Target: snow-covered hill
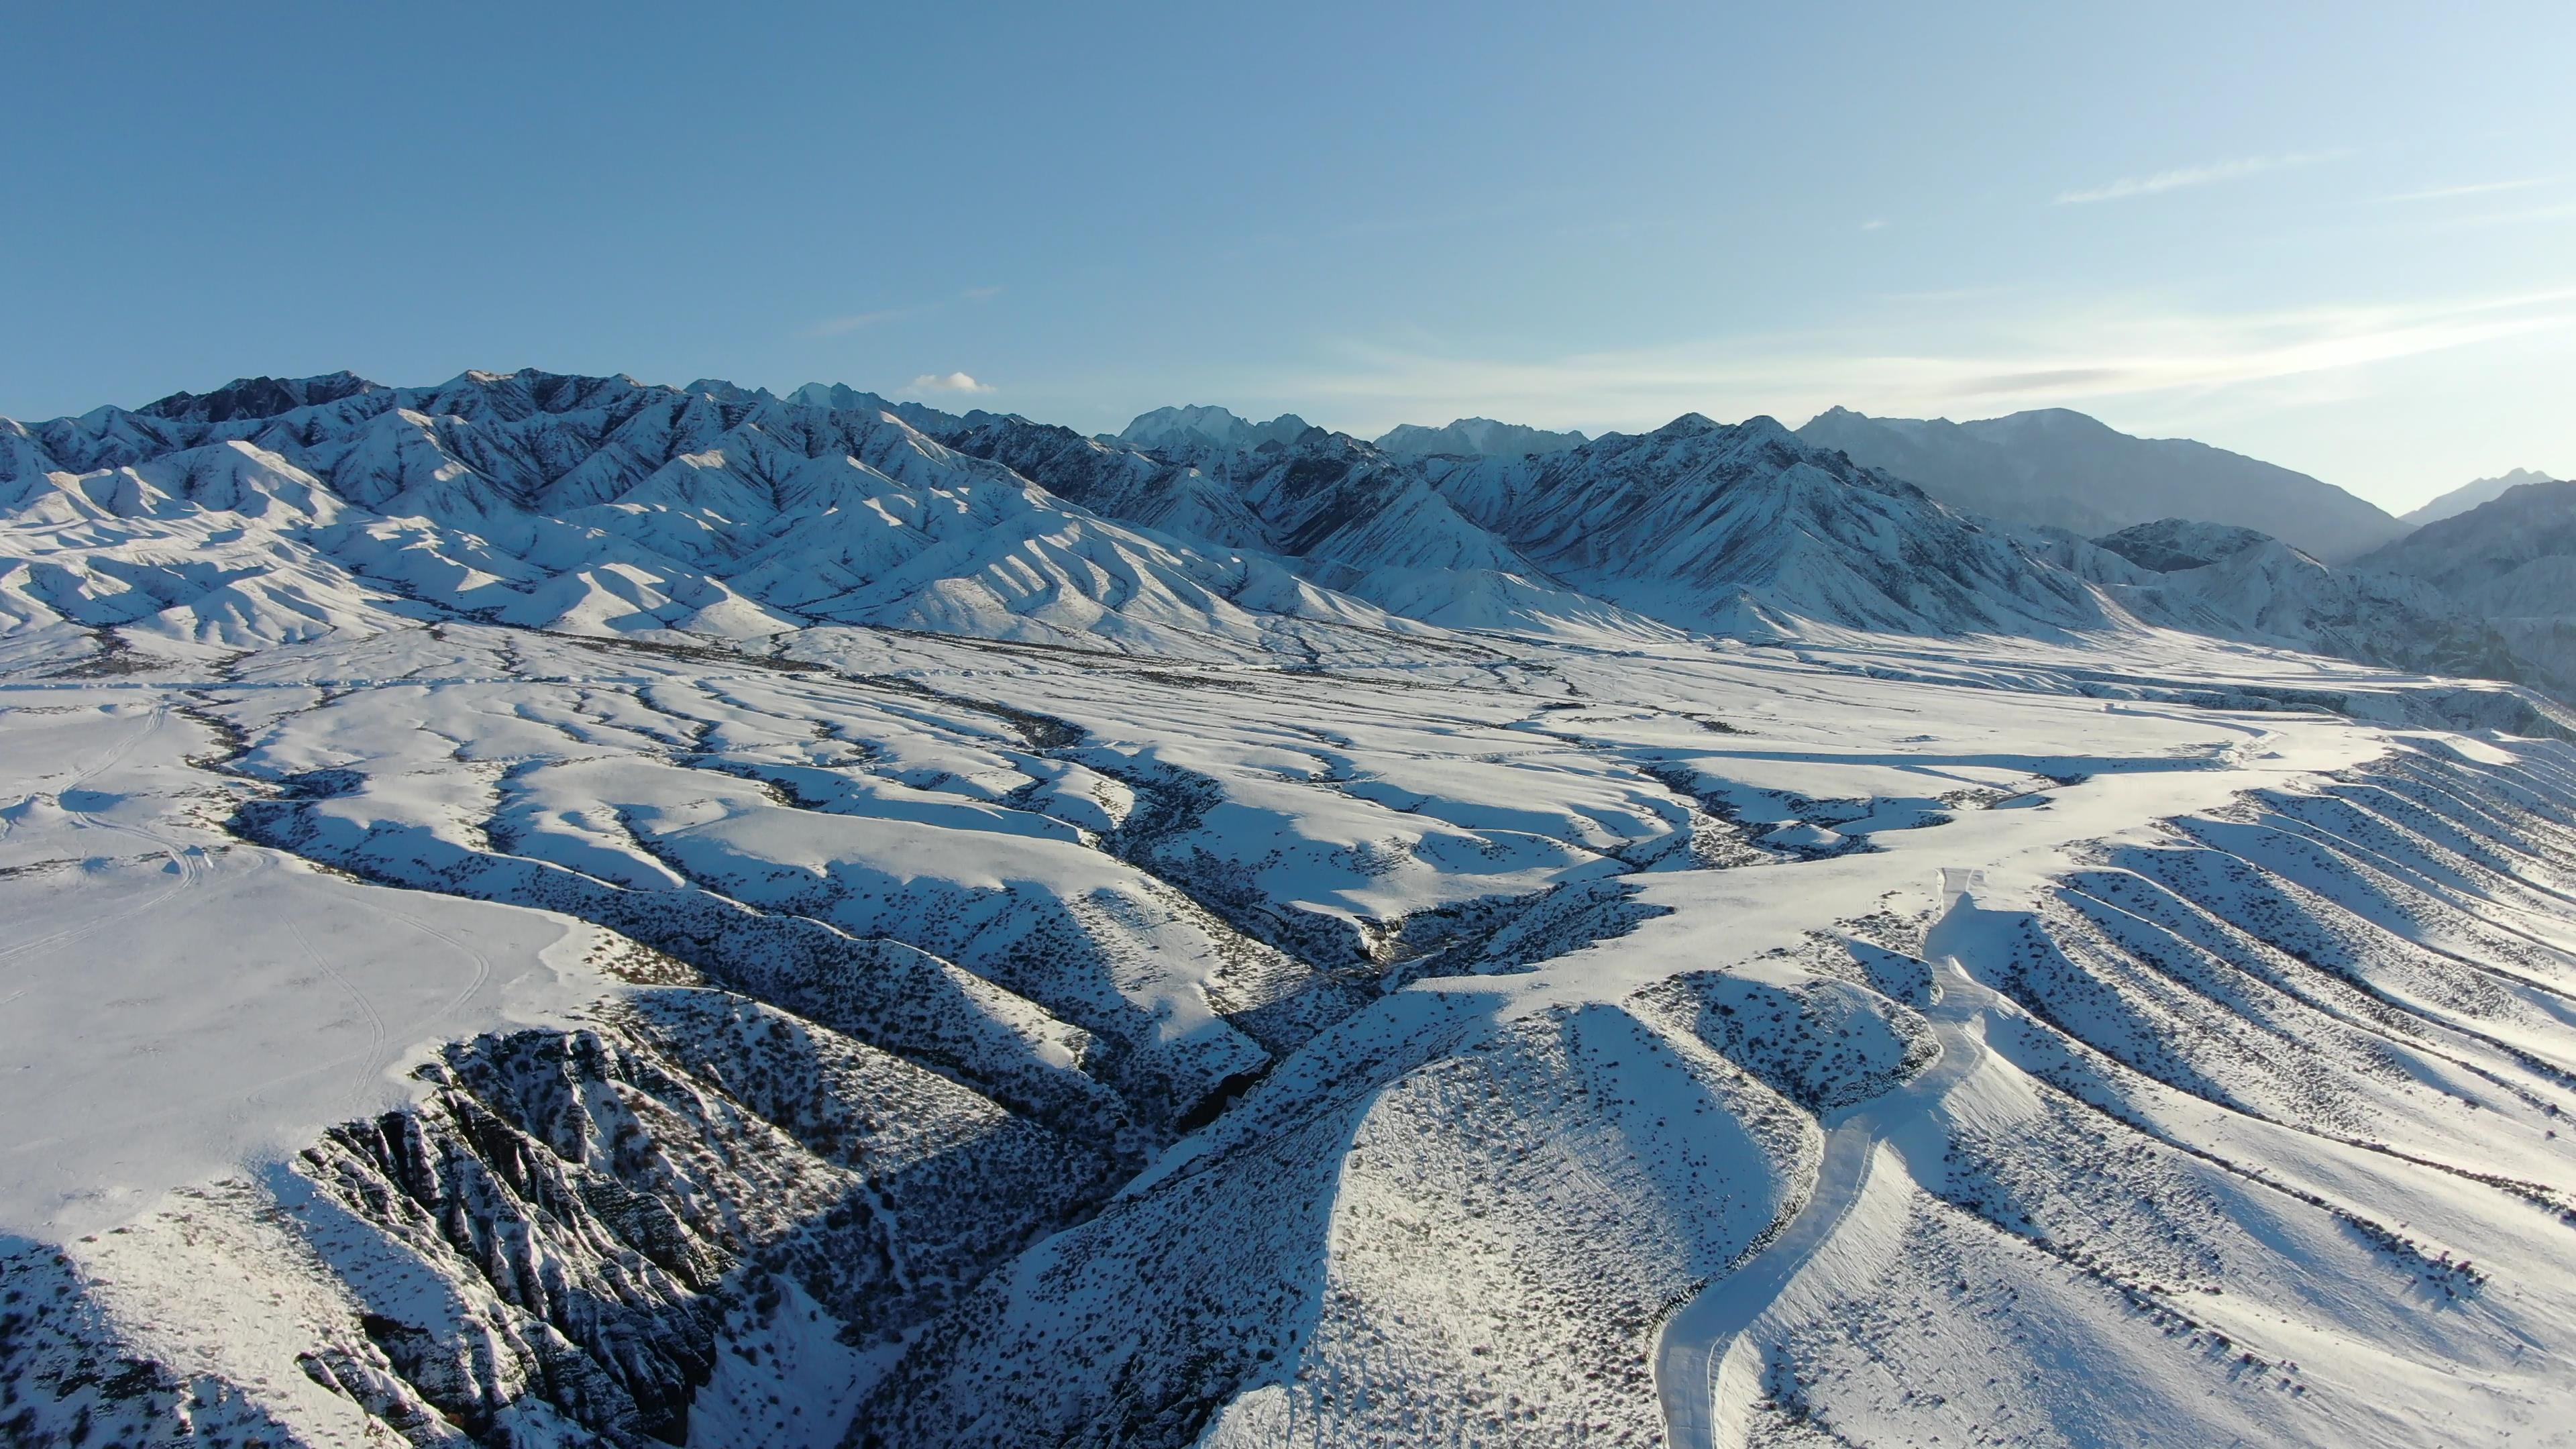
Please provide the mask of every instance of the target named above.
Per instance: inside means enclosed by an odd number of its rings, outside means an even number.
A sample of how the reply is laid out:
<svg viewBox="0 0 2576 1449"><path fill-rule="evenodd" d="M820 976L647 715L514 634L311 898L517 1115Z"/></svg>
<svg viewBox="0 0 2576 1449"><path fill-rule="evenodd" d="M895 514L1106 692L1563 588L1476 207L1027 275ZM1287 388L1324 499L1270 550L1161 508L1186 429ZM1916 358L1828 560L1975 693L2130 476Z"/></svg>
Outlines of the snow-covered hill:
<svg viewBox="0 0 2576 1449"><path fill-rule="evenodd" d="M1736 653L1674 639L1310 670L1192 668L848 626L801 630L782 658L454 622L247 652L220 671L61 677L76 652L0 679L0 908L13 923L0 1118L8 1318L0 1369L12 1442L837 1445L1483 1442L1950 1441L2407 1445L2536 1438L2568 1412L2576 1049L2563 1008L2576 983L2576 765L2561 746L2156 700L2222 684L2247 659L2162 657L2189 672L2123 686L2034 653L1983 658L1984 682L1933 681L1903 655Z"/></svg>
<svg viewBox="0 0 2576 1449"><path fill-rule="evenodd" d="M2374 668L2287 647L2337 608L2360 636L2412 629L2406 604L2265 538L2177 524L2089 543L1972 519L1760 419L1600 439L1543 456L1407 459L1331 433L1140 450L997 413L953 414L818 385L791 394L520 372L420 388L259 378L153 407L0 429L0 1432L9 1444L741 1446L2014 1443L2088 1446L2545 1444L2576 1412L2576 754L2566 713L2511 687Z"/></svg>
<svg viewBox="0 0 2576 1449"><path fill-rule="evenodd" d="M2340 563L2403 534L2407 527L2370 503L2310 476L2189 440L2132 438L2080 413L2053 408L1970 422L1874 418L1837 406L1800 428L1801 438L1914 482L1957 508L2029 525L2062 528L2090 536L2175 516L2253 528L2331 563Z"/></svg>

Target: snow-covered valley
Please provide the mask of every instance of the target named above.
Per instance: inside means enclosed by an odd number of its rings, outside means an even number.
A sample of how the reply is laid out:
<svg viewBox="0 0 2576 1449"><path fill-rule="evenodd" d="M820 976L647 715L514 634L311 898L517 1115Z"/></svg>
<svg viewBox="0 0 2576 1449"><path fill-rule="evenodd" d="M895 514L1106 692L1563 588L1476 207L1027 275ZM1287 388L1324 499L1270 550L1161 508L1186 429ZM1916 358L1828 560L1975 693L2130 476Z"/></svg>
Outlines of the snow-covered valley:
<svg viewBox="0 0 2576 1449"><path fill-rule="evenodd" d="M710 385L639 403L599 379L476 382L100 415L0 435L0 610L0 1421L14 1441L520 1445L2421 1444L2565 1442L2576 1372L2576 757L2557 706L2507 686L2373 669L2151 617L2101 558L2060 556L1753 428L1690 424L1517 460L1387 462L1347 439L1189 462L1026 425L785 404Z"/></svg>

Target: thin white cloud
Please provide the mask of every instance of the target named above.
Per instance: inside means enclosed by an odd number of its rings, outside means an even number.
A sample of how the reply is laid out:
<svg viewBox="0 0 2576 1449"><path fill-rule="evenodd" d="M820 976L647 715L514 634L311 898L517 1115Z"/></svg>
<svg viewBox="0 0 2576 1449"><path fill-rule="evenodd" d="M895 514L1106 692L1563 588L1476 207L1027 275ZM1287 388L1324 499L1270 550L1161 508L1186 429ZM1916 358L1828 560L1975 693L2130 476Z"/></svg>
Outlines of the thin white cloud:
<svg viewBox="0 0 2576 1449"><path fill-rule="evenodd" d="M996 389L961 371L944 374L926 374L918 376L901 391L910 393L944 392L965 393L989 393Z"/></svg>
<svg viewBox="0 0 2576 1449"><path fill-rule="evenodd" d="M2392 195L2380 198L2384 202L2418 202L2487 195L2528 189L2548 184L2555 177L2527 177L2513 179L2440 187Z"/></svg>
<svg viewBox="0 0 2576 1449"><path fill-rule="evenodd" d="M2438 231L2470 229L2543 220L2554 220L2576 215L2576 202L2562 202L2498 212L2493 211L2451 216L2426 223L2427 229Z"/></svg>
<svg viewBox="0 0 2576 1449"><path fill-rule="evenodd" d="M2334 151L2239 158L2163 171L2146 176L2122 178L2103 186L2062 191L2053 200L2059 205L2100 203L2238 179L2268 172L2307 166L2336 159L2347 153Z"/></svg>
<svg viewBox="0 0 2576 1449"><path fill-rule="evenodd" d="M1861 223L1859 230L1866 232L1884 229L1888 223L1883 219L1874 218Z"/></svg>
<svg viewBox="0 0 2576 1449"><path fill-rule="evenodd" d="M962 299L972 301L986 301L998 295L1004 290L1000 285L970 287L959 294Z"/></svg>

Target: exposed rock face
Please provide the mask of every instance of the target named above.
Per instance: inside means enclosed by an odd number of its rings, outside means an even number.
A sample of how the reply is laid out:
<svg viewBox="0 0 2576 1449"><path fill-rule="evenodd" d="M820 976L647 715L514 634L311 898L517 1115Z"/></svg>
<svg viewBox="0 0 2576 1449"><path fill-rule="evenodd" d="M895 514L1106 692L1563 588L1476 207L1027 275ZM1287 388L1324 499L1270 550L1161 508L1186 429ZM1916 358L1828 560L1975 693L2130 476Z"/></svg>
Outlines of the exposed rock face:
<svg viewBox="0 0 2576 1449"><path fill-rule="evenodd" d="M2253 529L2172 518L2134 526L2092 541L2099 547L2110 551L2151 572L2170 573L2203 568L2277 541Z"/></svg>
<svg viewBox="0 0 2576 1449"><path fill-rule="evenodd" d="M813 1314L793 1335L838 1348L845 1401L872 1353L916 1330L1031 1238L1097 1198L1109 1183L1099 1154L900 1059L748 998L701 988L657 988L623 998L597 1029L478 1038L448 1048L422 1106L335 1128L257 1191L202 1196L174 1213L223 1257L221 1222L247 1215L283 1223L314 1270L337 1287L304 1370L316 1386L418 1445L684 1442L718 1368L780 1333L781 1313ZM0 1362L28 1444L84 1411L97 1429L128 1423L139 1441L207 1434L205 1407L146 1359L104 1376L81 1365L105 1353L79 1268L30 1245L8 1259L13 1302Z"/></svg>

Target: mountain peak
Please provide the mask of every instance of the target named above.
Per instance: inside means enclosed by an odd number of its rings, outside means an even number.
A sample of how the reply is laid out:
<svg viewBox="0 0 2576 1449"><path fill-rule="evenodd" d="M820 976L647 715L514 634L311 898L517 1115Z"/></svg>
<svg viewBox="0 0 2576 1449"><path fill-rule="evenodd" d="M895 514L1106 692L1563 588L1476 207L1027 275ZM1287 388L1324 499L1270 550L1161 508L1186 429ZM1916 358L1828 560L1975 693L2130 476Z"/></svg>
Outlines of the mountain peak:
<svg viewBox="0 0 2576 1449"><path fill-rule="evenodd" d="M2136 525L2093 540L2097 546L2116 554L2145 569L2161 574L2200 568L2276 541L2269 535L2250 528L2178 518L2167 518Z"/></svg>
<svg viewBox="0 0 2576 1449"><path fill-rule="evenodd" d="M840 383L809 382L789 391L782 400L794 405L820 407L844 411L860 410L881 411L890 409L894 405L880 395L852 388Z"/></svg>
<svg viewBox="0 0 2576 1449"><path fill-rule="evenodd" d="M2044 408L2019 411L2000 418L1971 423L1962 426L1998 431L2049 432L2064 434L2106 435L2114 437L2127 437L2091 415L2067 408Z"/></svg>
<svg viewBox="0 0 2576 1449"><path fill-rule="evenodd" d="M1147 449L1180 446L1184 448L1214 447L1229 451L1248 451L1270 442L1293 446L1314 426L1294 414L1283 414L1263 424L1241 418L1225 407L1212 405L1187 405L1155 409L1139 415L1114 438L1120 444Z"/></svg>
<svg viewBox="0 0 2576 1449"><path fill-rule="evenodd" d="M1458 418L1439 429L1404 423L1375 439L1378 448L1394 456L1525 456L1556 452L1581 445L1588 440L1580 431L1551 431L1479 417Z"/></svg>

